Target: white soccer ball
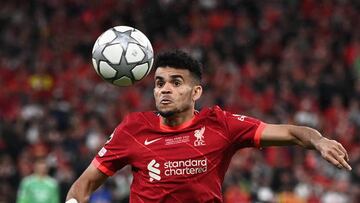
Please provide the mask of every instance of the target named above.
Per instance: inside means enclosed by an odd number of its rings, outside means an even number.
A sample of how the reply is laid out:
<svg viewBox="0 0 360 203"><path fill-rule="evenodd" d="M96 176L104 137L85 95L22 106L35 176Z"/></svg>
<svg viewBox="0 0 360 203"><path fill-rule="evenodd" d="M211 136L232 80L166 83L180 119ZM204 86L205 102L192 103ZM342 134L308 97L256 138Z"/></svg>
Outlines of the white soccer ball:
<svg viewBox="0 0 360 203"><path fill-rule="evenodd" d="M117 26L109 29L100 35L93 46L92 55L92 60L93 66L98 75L106 81L118 86L129 86L142 79L149 74L150 71L153 64L154 56L152 46L148 38L140 31L132 27L126 26Z"/></svg>

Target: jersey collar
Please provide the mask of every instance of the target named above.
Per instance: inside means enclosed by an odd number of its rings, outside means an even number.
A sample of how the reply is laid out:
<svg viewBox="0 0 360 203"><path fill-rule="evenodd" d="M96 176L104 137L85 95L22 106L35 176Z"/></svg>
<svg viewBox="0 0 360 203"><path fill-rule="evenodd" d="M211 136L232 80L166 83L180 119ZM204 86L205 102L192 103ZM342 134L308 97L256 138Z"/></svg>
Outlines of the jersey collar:
<svg viewBox="0 0 360 203"><path fill-rule="evenodd" d="M200 113L197 111L195 111L194 116L193 118L188 121L187 121L180 125L176 126L169 126L162 123L163 118L159 115L159 125L161 130L168 131L174 131L184 129L188 127L192 124L193 124L194 120L198 117L196 116Z"/></svg>

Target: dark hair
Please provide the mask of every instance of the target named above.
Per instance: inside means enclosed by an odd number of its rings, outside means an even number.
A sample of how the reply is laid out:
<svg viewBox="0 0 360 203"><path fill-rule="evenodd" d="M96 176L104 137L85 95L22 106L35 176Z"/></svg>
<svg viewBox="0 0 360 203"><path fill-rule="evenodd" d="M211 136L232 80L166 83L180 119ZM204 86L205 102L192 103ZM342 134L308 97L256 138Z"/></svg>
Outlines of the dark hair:
<svg viewBox="0 0 360 203"><path fill-rule="evenodd" d="M165 52L158 55L155 60L153 67L155 71L158 67L170 67L178 69L185 69L189 70L192 75L200 83L201 83L202 75L202 68L200 62L195 59L187 53L180 50L174 50L176 51L169 52Z"/></svg>

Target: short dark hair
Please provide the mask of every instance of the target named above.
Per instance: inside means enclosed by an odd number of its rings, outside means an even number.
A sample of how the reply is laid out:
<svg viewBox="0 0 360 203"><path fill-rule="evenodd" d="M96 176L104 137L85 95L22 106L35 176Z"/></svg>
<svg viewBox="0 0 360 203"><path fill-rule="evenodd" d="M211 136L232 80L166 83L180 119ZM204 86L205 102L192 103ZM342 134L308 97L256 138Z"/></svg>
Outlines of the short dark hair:
<svg viewBox="0 0 360 203"><path fill-rule="evenodd" d="M185 69L189 70L192 75L200 83L201 83L202 75L202 68L200 62L185 52L180 50L175 50L175 51L160 53L156 58L153 67L155 71L158 67L170 67L178 69Z"/></svg>

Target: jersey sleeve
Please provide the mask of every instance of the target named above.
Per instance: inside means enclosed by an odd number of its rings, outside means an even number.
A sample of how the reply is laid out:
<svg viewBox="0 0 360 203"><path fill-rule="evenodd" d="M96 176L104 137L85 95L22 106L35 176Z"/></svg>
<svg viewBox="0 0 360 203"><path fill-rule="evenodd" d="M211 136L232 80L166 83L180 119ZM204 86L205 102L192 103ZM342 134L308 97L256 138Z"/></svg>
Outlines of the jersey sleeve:
<svg viewBox="0 0 360 203"><path fill-rule="evenodd" d="M130 134L126 131L126 127L128 120L127 116L120 125L116 127L114 131L110 136L108 140L105 144L100 150L93 160L92 163L95 167L108 176L112 176L115 172L119 170L129 163L129 155L128 134Z"/></svg>
<svg viewBox="0 0 360 203"><path fill-rule="evenodd" d="M234 114L224 111L225 119L228 128L228 132L233 144L238 148L251 147L260 147L260 140L262 132L266 125L265 123L255 118L254 118L247 116L236 114Z"/></svg>

